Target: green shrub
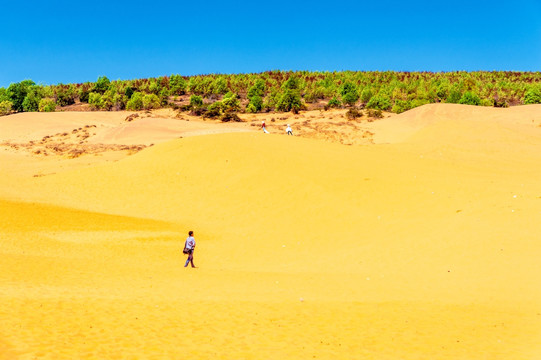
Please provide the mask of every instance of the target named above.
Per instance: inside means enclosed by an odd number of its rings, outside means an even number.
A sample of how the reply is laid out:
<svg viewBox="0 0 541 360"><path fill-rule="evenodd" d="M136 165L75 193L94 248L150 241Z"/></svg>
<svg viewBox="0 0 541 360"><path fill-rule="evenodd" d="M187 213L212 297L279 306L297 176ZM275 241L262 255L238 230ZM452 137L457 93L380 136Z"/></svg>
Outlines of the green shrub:
<svg viewBox="0 0 541 360"><path fill-rule="evenodd" d="M249 112L255 113L261 111L263 107L263 99L258 95L253 95L253 96L249 98L249 103L247 107L246 111Z"/></svg>
<svg viewBox="0 0 541 360"><path fill-rule="evenodd" d="M409 100L402 100L396 99L391 111L397 114L407 111L413 108L412 102Z"/></svg>
<svg viewBox="0 0 541 360"><path fill-rule="evenodd" d="M95 93L102 94L109 89L110 84L111 84L109 79L105 76L102 76L98 78L91 91Z"/></svg>
<svg viewBox="0 0 541 360"><path fill-rule="evenodd" d="M342 104L341 104L340 100L339 100L335 97L334 97L327 103L326 108L326 109L333 108L340 108Z"/></svg>
<svg viewBox="0 0 541 360"><path fill-rule="evenodd" d="M0 102L5 101L9 101L11 102L9 95L7 94L7 90L4 88L0 88Z"/></svg>
<svg viewBox="0 0 541 360"><path fill-rule="evenodd" d="M207 107L207 111L205 112L204 116L210 118L215 118L219 117L222 113L223 107L223 105L221 101L216 101Z"/></svg>
<svg viewBox="0 0 541 360"><path fill-rule="evenodd" d="M131 97L126 104L126 109L128 110L135 111L143 109L143 94L140 92L134 92Z"/></svg>
<svg viewBox="0 0 541 360"><path fill-rule="evenodd" d="M222 102L224 112L236 112L240 110L240 101L237 95L238 94L236 94L232 92L228 92L223 98L221 102Z"/></svg>
<svg viewBox="0 0 541 360"><path fill-rule="evenodd" d="M76 93L75 89L72 85L68 86L64 85L60 85L56 87L55 96L56 94L56 102L58 106L64 106L71 105L75 103Z"/></svg>
<svg viewBox="0 0 541 360"><path fill-rule="evenodd" d="M304 96L304 100L307 102L311 103L315 103L319 100L325 98L325 88L321 87L315 87L310 89L309 89Z"/></svg>
<svg viewBox="0 0 541 360"><path fill-rule="evenodd" d="M463 95L459 101L459 104L475 105L479 105L481 104L481 100L479 96L473 92L469 91L466 91Z"/></svg>
<svg viewBox="0 0 541 360"><path fill-rule="evenodd" d="M171 95L182 95L185 93L187 85L186 80L180 75L172 75L169 79L169 83L170 91Z"/></svg>
<svg viewBox="0 0 541 360"><path fill-rule="evenodd" d="M84 86L80 88L79 87L78 93L79 101L82 102L88 103L90 91L90 89Z"/></svg>
<svg viewBox="0 0 541 360"><path fill-rule="evenodd" d="M113 95L112 104L112 109L116 111L118 111L126 109L126 105L128 100L128 97L122 94L116 93Z"/></svg>
<svg viewBox="0 0 541 360"><path fill-rule="evenodd" d="M89 95L89 100L88 102L91 107L91 109L96 110L102 109L103 105L102 95L98 93L94 92L91 92Z"/></svg>
<svg viewBox="0 0 541 360"><path fill-rule="evenodd" d="M237 114L233 112L225 111L227 112L224 112L220 119L221 119L222 122L229 122L231 121L240 122L241 120Z"/></svg>
<svg viewBox="0 0 541 360"><path fill-rule="evenodd" d="M377 96L373 96L367 104L366 107L372 109L387 110L391 108L391 103L390 98L384 95L375 95Z"/></svg>
<svg viewBox="0 0 541 360"><path fill-rule="evenodd" d="M280 97L279 101L276 105L277 111L291 111L295 113L298 113L302 107L302 103L299 91L294 89L286 88Z"/></svg>
<svg viewBox="0 0 541 360"><path fill-rule="evenodd" d="M23 108L23 111L32 112L38 111L39 109L39 103L42 98L43 98L41 90L42 89L38 86L31 86L28 90L25 98L22 104Z"/></svg>
<svg viewBox="0 0 541 360"><path fill-rule="evenodd" d="M247 98L251 99L251 98L255 96L260 96L258 97L263 98L265 94L265 89L266 85L264 80L260 79L257 79L255 83L252 87L250 87L247 93Z"/></svg>
<svg viewBox="0 0 541 360"><path fill-rule="evenodd" d="M212 84L212 93L215 94L220 95L224 94L228 92L227 81L222 77L218 77Z"/></svg>
<svg viewBox="0 0 541 360"><path fill-rule="evenodd" d="M538 87L530 87L526 92L524 98L524 104L541 104L541 89Z"/></svg>
<svg viewBox="0 0 541 360"><path fill-rule="evenodd" d="M263 109L267 111L270 111L276 108L277 105L280 100L281 95L277 90L273 89L265 98L263 102Z"/></svg>
<svg viewBox="0 0 541 360"><path fill-rule="evenodd" d="M0 101L0 116L10 114L12 109L13 104L12 102L7 100L2 100L4 101Z"/></svg>
<svg viewBox="0 0 541 360"><path fill-rule="evenodd" d="M129 86L125 88L124 95L129 99L131 98L133 94L136 90L136 89L132 88L134 87Z"/></svg>
<svg viewBox="0 0 541 360"><path fill-rule="evenodd" d="M447 99L447 98L449 94L449 87L448 83L442 83L437 87L436 94L439 99L443 100Z"/></svg>
<svg viewBox="0 0 541 360"><path fill-rule="evenodd" d="M361 101L364 103L368 103L371 99L373 97L373 93L371 89L367 87L366 89L365 87L361 93Z"/></svg>
<svg viewBox="0 0 541 360"><path fill-rule="evenodd" d="M148 110L149 109L156 109L160 107L160 101L159 97L155 94L148 94L144 96L142 100L143 102L143 108Z"/></svg>
<svg viewBox="0 0 541 360"><path fill-rule="evenodd" d="M40 100L39 105L39 111L42 112L54 112L56 109L56 104L54 99L50 98L44 98Z"/></svg>
<svg viewBox="0 0 541 360"><path fill-rule="evenodd" d="M347 105L352 106L356 103L359 98L359 95L356 87L353 83L349 82L345 82L340 88L340 93L342 97L342 102Z"/></svg>
<svg viewBox="0 0 541 360"><path fill-rule="evenodd" d="M149 92L155 95L158 95L162 89L161 83L156 79L152 79L149 84L148 89Z"/></svg>
<svg viewBox="0 0 541 360"><path fill-rule="evenodd" d="M430 100L426 99L413 99L415 100L411 100L411 107L412 109L420 106L425 105L430 103Z"/></svg>
<svg viewBox="0 0 541 360"><path fill-rule="evenodd" d="M299 90L300 88L300 81L297 76L291 76L283 83L282 88L284 89L295 90Z"/></svg>
<svg viewBox="0 0 541 360"><path fill-rule="evenodd" d="M459 103L462 97L462 93L459 89L458 87L453 87L449 92L446 103L455 103L455 104Z"/></svg>
<svg viewBox="0 0 541 360"><path fill-rule="evenodd" d="M212 94L212 89L213 79L208 76L196 76L194 77L190 77L188 84L188 89L192 94L208 96L208 95Z"/></svg>
<svg viewBox="0 0 541 360"><path fill-rule="evenodd" d="M193 108L201 107L203 104L203 100L201 96L199 95L191 95L190 100L190 106Z"/></svg>

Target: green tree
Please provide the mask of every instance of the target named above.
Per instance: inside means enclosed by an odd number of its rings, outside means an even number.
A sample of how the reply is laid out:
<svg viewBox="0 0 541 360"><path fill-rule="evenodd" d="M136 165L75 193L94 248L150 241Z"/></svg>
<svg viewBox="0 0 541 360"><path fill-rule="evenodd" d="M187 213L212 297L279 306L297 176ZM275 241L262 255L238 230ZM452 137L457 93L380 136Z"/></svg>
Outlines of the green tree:
<svg viewBox="0 0 541 360"><path fill-rule="evenodd" d="M300 88L300 81L298 77L296 76L291 76L283 83L282 88L284 89L295 90L299 90Z"/></svg>
<svg viewBox="0 0 541 360"><path fill-rule="evenodd" d="M5 101L10 101L11 103L10 99L9 94L8 96L7 91L4 87L0 88L0 102Z"/></svg>
<svg viewBox="0 0 541 360"><path fill-rule="evenodd" d="M250 99L255 96L260 96L258 97L263 98L265 94L265 90L266 86L265 81L262 79L257 79L255 83L252 87L250 87L247 93L247 98Z"/></svg>
<svg viewBox="0 0 541 360"><path fill-rule="evenodd" d="M109 79L105 76L100 76L102 77L99 77L94 85L93 89L91 91L95 93L102 94L109 89L109 87L111 83Z"/></svg>
<svg viewBox="0 0 541 360"><path fill-rule="evenodd" d="M56 104L54 99L52 98L44 98L40 100L39 105L39 111L42 112L54 112L56 108Z"/></svg>
<svg viewBox="0 0 541 360"><path fill-rule="evenodd" d="M29 87L25 98L22 105L23 106L23 110L27 112L34 112L39 110L39 103L40 101L43 97L42 93L41 88L40 86L35 85Z"/></svg>
<svg viewBox="0 0 541 360"><path fill-rule="evenodd" d="M437 88L436 93L437 97L442 100L448 99L447 98L449 94L449 84L447 83L441 83Z"/></svg>
<svg viewBox="0 0 541 360"><path fill-rule="evenodd" d="M62 106L70 105L75 103L76 93L76 91L73 85L68 86L60 84L60 85L56 87L56 101L57 105Z"/></svg>
<svg viewBox="0 0 541 360"><path fill-rule="evenodd" d="M91 91L91 86L89 83L85 83L78 89L78 93L79 101L82 102L88 103L89 97L89 95Z"/></svg>
<svg viewBox="0 0 541 360"><path fill-rule="evenodd" d="M294 89L286 88L280 97L276 107L278 111L291 111L295 113L298 113L302 107L302 103L300 94L298 90Z"/></svg>
<svg viewBox="0 0 541 360"><path fill-rule="evenodd" d="M160 101L159 97L155 94L148 94L143 97L142 102L143 100L143 108L146 109L156 109L160 107Z"/></svg>
<svg viewBox="0 0 541 360"><path fill-rule="evenodd" d="M218 77L218 78L214 80L211 86L212 90L212 93L215 94L220 95L225 94L228 92L227 81L222 77Z"/></svg>
<svg viewBox="0 0 541 360"><path fill-rule="evenodd" d="M112 109L114 102L113 98L114 98L115 93L111 90L107 90L101 97L101 106L100 108L108 111Z"/></svg>
<svg viewBox="0 0 541 360"><path fill-rule="evenodd" d="M159 94L162 88L160 81L159 81L156 79L152 79L150 80L149 89L148 87L150 93L157 95Z"/></svg>
<svg viewBox="0 0 541 360"><path fill-rule="evenodd" d="M140 92L134 92L131 97L128 101L126 105L126 109L129 110L135 111L143 109L143 94Z"/></svg>
<svg viewBox="0 0 541 360"><path fill-rule="evenodd" d="M24 100L27 94L30 87L36 85L32 80L25 80L18 83L12 83L7 89L7 93L13 105L13 110L18 111L24 111L23 104Z"/></svg>
<svg viewBox="0 0 541 360"><path fill-rule="evenodd" d="M373 93L370 87L365 87L361 93L361 101L364 103L368 103L373 96Z"/></svg>
<svg viewBox="0 0 541 360"><path fill-rule="evenodd" d="M180 75L171 75L169 79L169 83L170 91L171 95L182 95L185 93L187 85L186 80Z"/></svg>
<svg viewBox="0 0 541 360"><path fill-rule="evenodd" d="M459 88L458 86L454 86L450 89L449 94L447 97L447 103L459 103L462 97L462 93Z"/></svg>
<svg viewBox="0 0 541 360"><path fill-rule="evenodd" d="M125 88L124 95L129 99L131 98L133 94L136 90L136 89L130 86L129 86Z"/></svg>
<svg viewBox="0 0 541 360"><path fill-rule="evenodd" d="M98 93L94 92L91 92L89 95L89 100L88 102L92 109L94 110L98 110L103 108L103 104L102 95Z"/></svg>
<svg viewBox="0 0 541 360"><path fill-rule="evenodd" d="M124 110L126 107L127 101L129 100L126 95L117 93L116 92L113 96L112 103L112 109L117 111Z"/></svg>
<svg viewBox="0 0 541 360"><path fill-rule="evenodd" d="M248 112L255 113L261 111L263 107L263 99L258 95L254 95L249 99L249 103L246 110Z"/></svg>

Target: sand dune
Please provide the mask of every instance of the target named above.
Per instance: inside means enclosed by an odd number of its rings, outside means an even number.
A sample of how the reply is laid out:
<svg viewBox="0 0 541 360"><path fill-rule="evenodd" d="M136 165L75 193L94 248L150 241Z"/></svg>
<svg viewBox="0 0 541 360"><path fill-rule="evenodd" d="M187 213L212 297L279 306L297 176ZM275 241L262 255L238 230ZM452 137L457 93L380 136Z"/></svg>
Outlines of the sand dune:
<svg viewBox="0 0 541 360"><path fill-rule="evenodd" d="M541 314L541 272L537 217L541 211L540 177L541 106L494 109L437 103L374 122L359 122L353 127L333 125L329 119L313 118L310 131L301 132L306 118L288 118L272 124L274 133L265 136L247 123L228 125L154 117L125 122L126 113L93 118L97 131L87 142L118 144L156 144L134 154L108 161L107 156L64 159L25 154L11 148L0 154L0 170L6 174L0 182L0 249L3 260L0 274L0 358L194 358L251 359L272 357L342 359L532 359L540 356ZM341 137L351 139L370 131L376 145L346 146L312 136L320 121L354 132ZM0 117L3 141L24 141L63 129L59 127L29 130L19 125L5 125ZM198 243L195 259L198 269L183 269L184 257L180 252L187 230L195 230ZM284 121L298 125L295 137L279 136Z"/></svg>

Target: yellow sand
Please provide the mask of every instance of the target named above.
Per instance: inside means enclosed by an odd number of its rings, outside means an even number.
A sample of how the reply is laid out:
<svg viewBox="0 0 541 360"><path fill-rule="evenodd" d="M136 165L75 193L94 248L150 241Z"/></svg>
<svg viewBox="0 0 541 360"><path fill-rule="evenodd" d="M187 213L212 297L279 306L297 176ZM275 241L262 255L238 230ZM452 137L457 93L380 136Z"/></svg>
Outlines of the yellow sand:
<svg viewBox="0 0 541 360"><path fill-rule="evenodd" d="M124 125L122 113L61 114L54 127L71 130L71 122L103 124L91 142L128 144L157 143L132 156L86 155L76 159L32 155L6 147L0 149L0 359L506 359L541 359L541 245L539 238L541 207L541 105L500 109L438 104L357 126L373 133L375 145L347 146L302 132L302 116L268 123L272 134L266 135L247 123L230 125L170 119L142 119ZM28 133L9 116L0 118L0 140L28 141L51 133L50 122L36 114L25 114ZM194 230L197 244L194 260L199 269L183 268L185 257L180 251L189 230ZM296 124L296 137L280 131L286 121ZM164 126L173 134L168 142Z"/></svg>

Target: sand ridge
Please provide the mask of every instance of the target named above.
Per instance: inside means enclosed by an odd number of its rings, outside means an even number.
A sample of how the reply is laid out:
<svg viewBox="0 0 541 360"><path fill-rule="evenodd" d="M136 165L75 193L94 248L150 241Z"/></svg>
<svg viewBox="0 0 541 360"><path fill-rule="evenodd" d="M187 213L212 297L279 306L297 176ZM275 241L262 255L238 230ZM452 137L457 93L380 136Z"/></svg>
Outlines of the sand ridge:
<svg viewBox="0 0 541 360"><path fill-rule="evenodd" d="M95 120L83 119L78 127L95 124L97 132L85 139L88 143L155 144L130 155L112 151L69 159L59 154L43 156L13 149L0 151L0 216L0 250L3 260L0 266L0 359L143 358L194 358L251 359L270 357L341 359L512 359L535 358L540 355L541 313L539 224L536 220L541 211L541 190L538 185L541 136L539 105L499 110L438 103L375 121L364 119L344 127L343 111L331 113L316 112L269 121L270 136L257 130L262 114L248 116L245 123L233 124L179 120L162 113L126 122L126 114L95 113ZM31 132L0 117L1 141L27 142L54 133L63 133L70 123ZM180 251L188 229L197 232L196 269L183 269L184 257ZM283 128L287 122L293 125L296 136L286 136ZM314 136L317 127L339 132Z"/></svg>

